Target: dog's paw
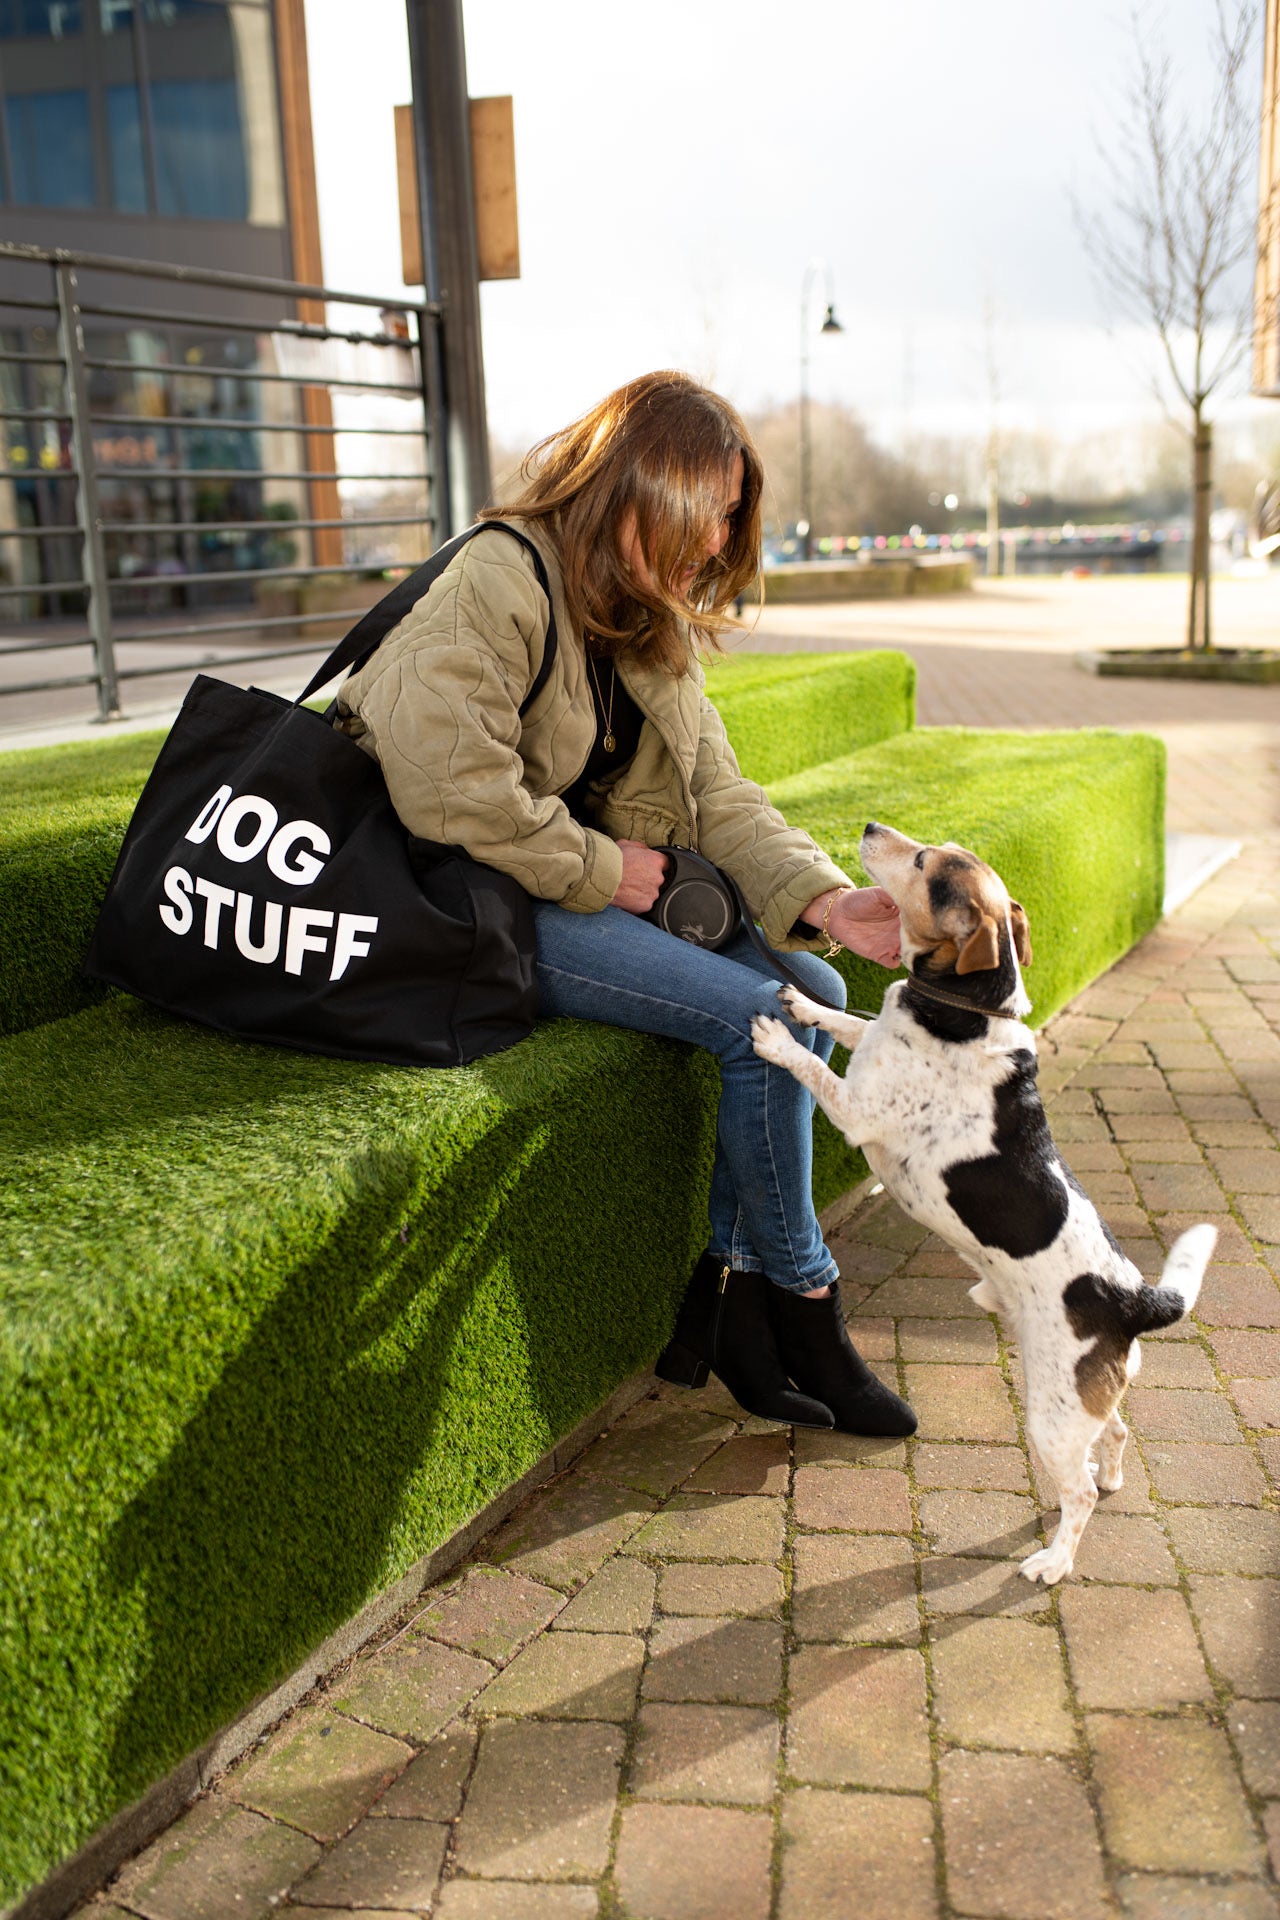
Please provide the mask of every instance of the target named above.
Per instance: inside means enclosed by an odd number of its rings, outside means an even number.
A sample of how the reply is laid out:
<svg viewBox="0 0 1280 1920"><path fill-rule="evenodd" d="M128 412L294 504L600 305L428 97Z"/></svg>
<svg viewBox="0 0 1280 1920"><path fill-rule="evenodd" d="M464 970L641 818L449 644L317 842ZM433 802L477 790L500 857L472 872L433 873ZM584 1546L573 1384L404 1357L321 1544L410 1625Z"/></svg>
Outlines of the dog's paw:
<svg viewBox="0 0 1280 1920"><path fill-rule="evenodd" d="M998 1310L999 1303L988 1280L983 1278L968 1289L969 1297L986 1312L994 1312Z"/></svg>
<svg viewBox="0 0 1280 1920"><path fill-rule="evenodd" d="M1100 1493L1113 1493L1119 1491L1125 1482L1122 1470L1117 1467L1109 1475L1105 1475L1101 1468L1093 1470L1097 1488Z"/></svg>
<svg viewBox="0 0 1280 1920"><path fill-rule="evenodd" d="M754 1049L758 1055L773 1064L785 1065L789 1057L797 1048L797 1043L780 1020L764 1015L756 1015L752 1022L752 1040Z"/></svg>
<svg viewBox="0 0 1280 1920"><path fill-rule="evenodd" d="M792 985L782 985L777 992L778 1001L788 1019L794 1024L802 1026L814 1026L820 1023L823 1010Z"/></svg>
<svg viewBox="0 0 1280 1920"><path fill-rule="evenodd" d="M1056 1584L1072 1571L1073 1559L1051 1547L1036 1552L1022 1562L1019 1569L1020 1574L1033 1584L1040 1583L1047 1587Z"/></svg>

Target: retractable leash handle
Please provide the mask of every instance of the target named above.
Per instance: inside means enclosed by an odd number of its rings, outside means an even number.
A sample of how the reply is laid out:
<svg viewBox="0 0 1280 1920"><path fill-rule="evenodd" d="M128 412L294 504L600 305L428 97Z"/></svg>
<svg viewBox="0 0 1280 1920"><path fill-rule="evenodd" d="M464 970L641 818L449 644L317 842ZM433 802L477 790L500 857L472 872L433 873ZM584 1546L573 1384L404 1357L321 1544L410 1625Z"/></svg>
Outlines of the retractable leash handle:
<svg viewBox="0 0 1280 1920"><path fill-rule="evenodd" d="M541 692L553 667L558 648L558 635L545 563L532 541L509 524L494 520L478 522L442 546L424 563L380 599L340 641L293 704L300 706L338 675L365 665L384 639L421 600L463 547L481 532L493 530L506 533L530 553L539 584L548 600L548 627L541 663L518 712L523 715Z"/></svg>

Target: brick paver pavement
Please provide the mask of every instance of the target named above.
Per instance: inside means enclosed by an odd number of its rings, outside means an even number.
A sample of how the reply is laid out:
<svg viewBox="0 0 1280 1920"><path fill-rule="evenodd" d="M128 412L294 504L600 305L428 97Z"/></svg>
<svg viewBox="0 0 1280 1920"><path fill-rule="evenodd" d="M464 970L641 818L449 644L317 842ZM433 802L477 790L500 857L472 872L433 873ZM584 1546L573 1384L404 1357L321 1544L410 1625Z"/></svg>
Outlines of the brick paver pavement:
<svg viewBox="0 0 1280 1920"><path fill-rule="evenodd" d="M1186 689L1088 680L1066 659L1060 635L1013 648L1016 601L990 601L1005 624L995 711L991 649L945 636L945 609L898 611L898 641L915 620L924 718L1014 724L1141 724L1165 732L1172 750L1171 818L1186 827L1242 837L1246 851L1044 1030L1041 1071L1059 1143L1128 1249L1150 1275L1188 1222L1211 1217L1222 1237L1194 1319L1144 1343L1123 1490L1101 1499L1070 1581L1048 1593L1017 1578L1017 1559L1053 1528L1052 1501L1026 1454L1017 1352L967 1298L961 1264L877 1196L835 1237L859 1345L921 1410L921 1433L907 1444L778 1431L742 1416L718 1386L694 1396L658 1385L558 1481L543 1488L453 1575L260 1743L103 1893L95 1910L163 1920L428 1913L457 1920L935 1920L962 1914L1002 1920L1279 1920L1280 1850L1280 852L1275 831L1280 689ZM1051 584L1034 583L1022 616L1039 619Z"/></svg>

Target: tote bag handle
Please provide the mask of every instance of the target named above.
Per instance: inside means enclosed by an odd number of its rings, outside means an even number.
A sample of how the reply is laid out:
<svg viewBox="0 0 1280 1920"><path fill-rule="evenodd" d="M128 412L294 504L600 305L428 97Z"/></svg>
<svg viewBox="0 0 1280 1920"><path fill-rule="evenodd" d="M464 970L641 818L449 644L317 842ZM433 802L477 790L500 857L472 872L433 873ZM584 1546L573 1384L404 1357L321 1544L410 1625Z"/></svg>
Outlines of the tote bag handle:
<svg viewBox="0 0 1280 1920"><path fill-rule="evenodd" d="M381 642L427 592L466 543L485 530L503 531L522 545L532 557L538 582L548 600L548 628L540 667L518 711L522 717L543 688L554 664L559 643L546 566L533 542L509 524L496 520L479 522L442 546L424 563L380 599L341 640L293 704L298 707L338 675L366 664Z"/></svg>

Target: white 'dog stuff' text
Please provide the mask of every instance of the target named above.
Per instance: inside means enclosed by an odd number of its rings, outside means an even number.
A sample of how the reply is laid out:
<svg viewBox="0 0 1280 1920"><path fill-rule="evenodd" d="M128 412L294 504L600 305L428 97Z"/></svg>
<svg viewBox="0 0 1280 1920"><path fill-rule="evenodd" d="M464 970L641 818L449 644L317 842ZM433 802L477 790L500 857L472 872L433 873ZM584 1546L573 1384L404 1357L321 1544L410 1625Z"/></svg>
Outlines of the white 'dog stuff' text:
<svg viewBox="0 0 1280 1920"><path fill-rule="evenodd" d="M330 981L341 979L351 961L369 954L368 936L378 930L378 917L295 905L288 906L191 875L183 866L173 865L163 877L165 900L158 909L162 924L176 935L186 935L195 925L198 901L203 902L203 943L216 950L225 928L229 926L236 949L248 960L267 966L282 956L285 972L300 976L306 953L331 954ZM307 885L319 877L332 846L324 829L304 819L280 823L278 809L262 797L246 794L234 798L231 786L223 785L211 796L184 837L196 845L215 835L217 848L229 862L245 864L263 855L271 875L291 886ZM255 925L259 906L262 924Z"/></svg>

